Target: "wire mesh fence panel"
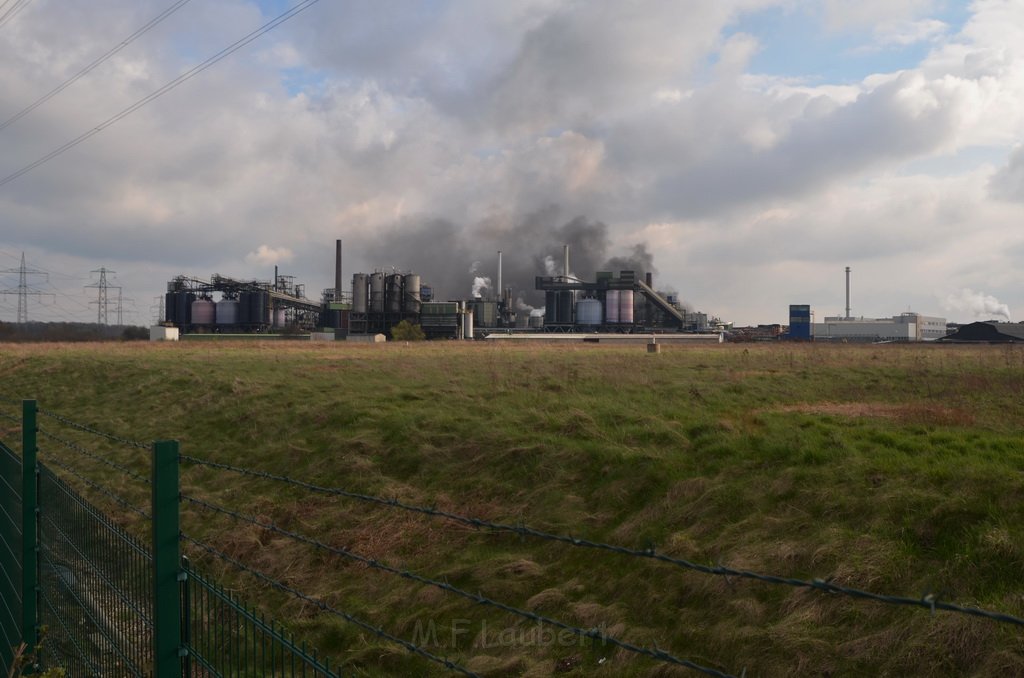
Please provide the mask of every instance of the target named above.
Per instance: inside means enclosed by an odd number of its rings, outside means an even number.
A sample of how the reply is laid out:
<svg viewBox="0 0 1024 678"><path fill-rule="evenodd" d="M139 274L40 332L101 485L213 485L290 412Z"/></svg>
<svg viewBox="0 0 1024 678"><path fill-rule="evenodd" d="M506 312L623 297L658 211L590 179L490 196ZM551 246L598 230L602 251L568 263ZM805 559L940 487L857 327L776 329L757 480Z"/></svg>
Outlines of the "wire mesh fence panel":
<svg viewBox="0 0 1024 678"><path fill-rule="evenodd" d="M49 663L61 666L74 676L141 676L150 674L152 667L152 557L147 547L115 524L102 512L44 466L40 464L40 558L42 603L39 611L40 623L48 629L42 644Z"/></svg>
<svg viewBox="0 0 1024 678"><path fill-rule="evenodd" d="M183 631L187 651L183 672L186 677L203 678L210 676L295 676L332 678L341 674L331 669L329 659L320 658L317 651L295 641L294 637L273 620L269 620L190 568L186 561L184 568L188 577L182 586Z"/></svg>
<svg viewBox="0 0 1024 678"><path fill-rule="evenodd" d="M14 647L19 644L21 636L21 593L22 569L20 553L22 549L21 528L21 487L22 465L20 457L4 445L0 443L0 644L0 666L9 667L13 661Z"/></svg>

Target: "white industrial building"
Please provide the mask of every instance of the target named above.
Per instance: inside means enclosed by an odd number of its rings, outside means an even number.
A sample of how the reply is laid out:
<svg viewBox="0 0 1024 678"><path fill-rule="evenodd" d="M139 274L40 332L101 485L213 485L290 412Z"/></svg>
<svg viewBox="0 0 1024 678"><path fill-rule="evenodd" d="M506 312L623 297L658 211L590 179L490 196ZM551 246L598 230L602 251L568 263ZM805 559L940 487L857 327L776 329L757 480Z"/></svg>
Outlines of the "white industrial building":
<svg viewBox="0 0 1024 678"><path fill-rule="evenodd" d="M944 337L947 331L945 318L926 316L918 313L908 312L889 318L880 319L860 318L827 317L821 322L813 324L813 335L815 340L824 341L843 341L868 342L891 341L900 342L931 341Z"/></svg>

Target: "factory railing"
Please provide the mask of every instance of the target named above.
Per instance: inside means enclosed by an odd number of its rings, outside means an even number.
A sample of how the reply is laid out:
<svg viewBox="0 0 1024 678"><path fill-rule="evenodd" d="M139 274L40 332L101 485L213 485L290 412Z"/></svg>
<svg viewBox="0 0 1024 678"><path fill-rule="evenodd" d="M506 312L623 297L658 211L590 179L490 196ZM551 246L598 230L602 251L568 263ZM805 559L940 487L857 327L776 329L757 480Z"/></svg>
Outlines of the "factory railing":
<svg viewBox="0 0 1024 678"><path fill-rule="evenodd" d="M180 556L178 444L170 440L147 445L105 434L37 408L35 401L25 400L20 420L4 412L1 416L21 425L22 456L0 442L0 643L0 661L5 671L21 656L31 670L61 667L71 676L150 676L161 678L188 676L336 676L329 663L297 640L279 624L260 615L198 571ZM111 443L149 451L148 455L135 454L135 464L144 459L151 466L148 476L37 425L39 415ZM98 482L56 456L49 455L45 464L39 460L39 436L115 471L114 481ZM66 478L124 509L130 520L113 518L73 488ZM127 497L144 494L150 494L146 510ZM117 487L127 479L149 488Z"/></svg>

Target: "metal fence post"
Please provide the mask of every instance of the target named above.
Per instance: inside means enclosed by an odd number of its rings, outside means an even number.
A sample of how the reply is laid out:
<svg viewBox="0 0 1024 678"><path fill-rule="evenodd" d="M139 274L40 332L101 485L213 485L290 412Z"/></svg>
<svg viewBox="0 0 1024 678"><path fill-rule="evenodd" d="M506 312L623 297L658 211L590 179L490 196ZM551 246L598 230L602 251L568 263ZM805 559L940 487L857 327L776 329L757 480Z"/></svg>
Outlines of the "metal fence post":
<svg viewBox="0 0 1024 678"><path fill-rule="evenodd" d="M37 605L39 592L38 569L38 511L37 426L37 402L33 400L23 400L22 425L22 616L22 640L34 655L38 639Z"/></svg>
<svg viewBox="0 0 1024 678"><path fill-rule="evenodd" d="M179 653L181 638L179 579L180 566L179 545L179 453L177 441L158 441L153 444L152 483L153 576L153 646L154 656L153 678L181 678L181 659Z"/></svg>

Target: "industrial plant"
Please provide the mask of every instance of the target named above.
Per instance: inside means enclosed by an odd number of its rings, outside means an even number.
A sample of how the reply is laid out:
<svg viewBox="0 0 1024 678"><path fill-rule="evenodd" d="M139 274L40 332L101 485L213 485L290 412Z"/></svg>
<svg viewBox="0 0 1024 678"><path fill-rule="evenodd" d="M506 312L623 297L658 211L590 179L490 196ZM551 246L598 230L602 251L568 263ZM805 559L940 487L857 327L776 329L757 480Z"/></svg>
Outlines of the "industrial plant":
<svg viewBox="0 0 1024 678"><path fill-rule="evenodd" d="M583 280L570 273L568 244L563 248L563 274L535 277L535 289L544 293L545 307L535 309L514 300L513 289L502 284L502 252L497 252L497 284L486 294L464 299L436 300L433 289L416 272L395 270L354 273L349 289L342 288L342 243L336 241L335 286L323 290L318 301L307 298L305 286L275 269L273 280L241 280L216 274L205 280L183 275L168 282L163 320L157 339L180 335L284 335L309 334L314 338L347 339L355 340L386 335L403 320L420 327L427 339L479 339L494 334L576 333L627 334L714 333L716 327L708 322L708 315L685 310L674 294L655 291L652 274L627 270L597 272L594 281Z"/></svg>

